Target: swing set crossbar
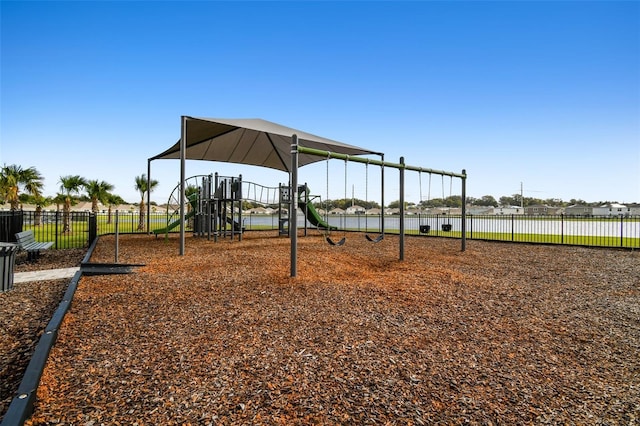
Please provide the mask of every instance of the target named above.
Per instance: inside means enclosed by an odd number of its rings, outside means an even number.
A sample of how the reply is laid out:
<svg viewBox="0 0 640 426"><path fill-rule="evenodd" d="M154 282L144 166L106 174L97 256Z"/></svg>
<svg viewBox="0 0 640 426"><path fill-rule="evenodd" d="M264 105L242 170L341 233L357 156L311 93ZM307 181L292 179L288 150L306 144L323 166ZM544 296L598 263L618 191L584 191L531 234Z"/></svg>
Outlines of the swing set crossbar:
<svg viewBox="0 0 640 426"><path fill-rule="evenodd" d="M338 159L347 161L373 165L398 169L401 169L423 173L428 173L465 179L467 178L466 173L459 173L414 166L398 163L389 162L385 161L362 157L339 153L310 148L298 145L298 153L319 156L327 158Z"/></svg>

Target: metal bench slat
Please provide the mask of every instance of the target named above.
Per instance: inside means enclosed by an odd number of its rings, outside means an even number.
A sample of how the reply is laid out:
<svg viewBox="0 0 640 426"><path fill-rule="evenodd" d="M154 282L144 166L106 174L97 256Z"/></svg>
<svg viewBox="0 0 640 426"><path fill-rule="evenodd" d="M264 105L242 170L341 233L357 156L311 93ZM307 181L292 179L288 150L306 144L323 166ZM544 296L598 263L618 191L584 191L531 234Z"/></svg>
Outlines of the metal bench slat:
<svg viewBox="0 0 640 426"><path fill-rule="evenodd" d="M15 234L17 242L20 248L30 253L30 258L36 258L40 250L44 250L49 248L55 243L51 242L39 242L35 241L34 233L31 229L27 231L23 231Z"/></svg>

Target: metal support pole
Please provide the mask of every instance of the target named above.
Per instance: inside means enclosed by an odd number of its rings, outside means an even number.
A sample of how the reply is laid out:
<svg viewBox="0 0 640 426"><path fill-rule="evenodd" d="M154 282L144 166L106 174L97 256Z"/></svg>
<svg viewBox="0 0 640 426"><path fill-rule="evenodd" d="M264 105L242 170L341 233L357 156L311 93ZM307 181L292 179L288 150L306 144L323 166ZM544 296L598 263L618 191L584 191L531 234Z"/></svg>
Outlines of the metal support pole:
<svg viewBox="0 0 640 426"><path fill-rule="evenodd" d="M296 277L297 273L297 220L298 198L294 191L297 191L298 181L298 138L296 134L292 135L291 156L290 179L291 184L290 197L289 220L289 234L291 243L290 260L291 264L290 271L290 277Z"/></svg>
<svg viewBox="0 0 640 426"><path fill-rule="evenodd" d="M305 218L304 225L304 235L306 238L308 229L307 222L306 218L308 217L308 205L310 201L307 183L306 181L304 184L304 191L305 209L304 213ZM296 194L295 192L296 197L297 197L299 193L298 193L296 189Z"/></svg>
<svg viewBox="0 0 640 426"><path fill-rule="evenodd" d="M466 171L464 168L462 171L463 178L461 178L461 183L462 189L461 187L462 209L462 219L461 230L462 234L461 239L461 250L463 253L466 249Z"/></svg>
<svg viewBox="0 0 640 426"><path fill-rule="evenodd" d="M206 202L207 210L206 214L207 228L207 239L211 241L212 225L212 208L213 198L212 186L213 176L211 173L207 178L207 186L206 190L207 194Z"/></svg>
<svg viewBox="0 0 640 426"><path fill-rule="evenodd" d="M381 235L384 235L385 231L384 218L384 212L385 206L384 199L385 201L384 192L385 183L384 176L384 166L383 164L381 167L381 206L380 227ZM384 154L380 154L382 164L383 163L384 164Z"/></svg>
<svg viewBox="0 0 640 426"><path fill-rule="evenodd" d="M119 212L117 209L115 212L115 262L117 265L119 258Z"/></svg>
<svg viewBox="0 0 640 426"><path fill-rule="evenodd" d="M243 220L242 215L242 196L243 198L242 189L242 174L240 174L237 181L237 186L235 194L235 198L237 198L238 202L238 241L242 241L243 236L242 221ZM235 227L235 222L232 226Z"/></svg>
<svg viewBox="0 0 640 426"><path fill-rule="evenodd" d="M400 180L399 184L400 188L399 198L400 208L400 249L399 258L401 261L404 260L404 252L405 230L405 213L404 200L405 196L404 189L404 174L405 170L404 165L404 157L400 157L400 163L401 167L399 169Z"/></svg>
<svg viewBox="0 0 640 426"><path fill-rule="evenodd" d="M149 158L148 162L147 173L147 227L147 233L151 234L150 225L150 220L151 202L150 198L151 186L151 161Z"/></svg>
<svg viewBox="0 0 640 426"><path fill-rule="evenodd" d="M180 207L179 205L180 213L180 244L179 255L184 257L185 251L185 199L186 201L185 187L186 142L187 132L186 126L187 120L187 116L181 116L181 129L180 152Z"/></svg>
<svg viewBox="0 0 640 426"><path fill-rule="evenodd" d="M220 226L219 222L220 218L220 211L221 207L219 199L217 192L219 184L219 176L217 171L215 175L213 191L214 207L213 223L214 235L214 242L218 241L219 230Z"/></svg>

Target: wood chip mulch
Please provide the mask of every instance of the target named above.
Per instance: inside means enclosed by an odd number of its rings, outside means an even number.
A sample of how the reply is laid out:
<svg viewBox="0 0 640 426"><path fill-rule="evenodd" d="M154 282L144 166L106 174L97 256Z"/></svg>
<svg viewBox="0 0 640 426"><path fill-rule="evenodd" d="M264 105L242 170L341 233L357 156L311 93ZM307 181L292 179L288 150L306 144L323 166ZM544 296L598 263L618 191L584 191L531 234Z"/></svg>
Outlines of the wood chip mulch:
<svg viewBox="0 0 640 426"><path fill-rule="evenodd" d="M404 262L398 262L398 238L390 235L378 245L367 242L361 234L348 235L344 247L331 247L318 235L299 239L298 278L289 279L289 240L266 233L246 233L242 242L187 238L185 257L179 257L177 237L120 236L120 262L146 263L133 274L83 277L54 347L37 393L38 401L30 424L390 424L638 424L640 413L640 252L572 247L521 245L469 241L466 253L459 252L459 240L408 237ZM102 237L91 261L113 262L114 237Z"/></svg>
<svg viewBox="0 0 640 426"><path fill-rule="evenodd" d="M58 280L15 283L14 289L0 294L0 421L7 409L21 381L34 349L50 318L60 302L70 280ZM21 251L16 254L14 272L23 272L73 267L78 266L86 253L85 249L44 250L37 261L28 261L26 252Z"/></svg>

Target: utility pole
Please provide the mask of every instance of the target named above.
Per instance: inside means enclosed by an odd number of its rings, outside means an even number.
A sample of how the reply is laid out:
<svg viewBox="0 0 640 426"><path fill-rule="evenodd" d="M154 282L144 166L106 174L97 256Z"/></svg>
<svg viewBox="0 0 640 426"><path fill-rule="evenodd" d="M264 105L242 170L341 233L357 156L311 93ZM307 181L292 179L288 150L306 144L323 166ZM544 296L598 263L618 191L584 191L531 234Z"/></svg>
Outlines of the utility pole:
<svg viewBox="0 0 640 426"><path fill-rule="evenodd" d="M355 206L354 205L354 184L352 184L352 200L351 207Z"/></svg>

